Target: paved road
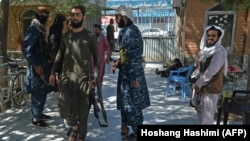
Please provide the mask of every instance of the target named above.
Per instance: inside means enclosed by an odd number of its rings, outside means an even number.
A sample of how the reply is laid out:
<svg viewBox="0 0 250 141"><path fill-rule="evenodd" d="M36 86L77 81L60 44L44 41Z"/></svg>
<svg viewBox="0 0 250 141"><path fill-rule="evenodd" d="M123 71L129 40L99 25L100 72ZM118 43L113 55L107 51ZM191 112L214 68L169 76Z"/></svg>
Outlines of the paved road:
<svg viewBox="0 0 250 141"><path fill-rule="evenodd" d="M63 120L59 117L57 105L57 93L54 94L50 94L47 101L45 111L46 114L53 116L53 120L49 122L50 127L46 129L42 129L29 126L31 121L31 117L30 106L23 107L22 109L11 109L4 112L0 114L0 140L3 141L60 141L67 140L67 137L65 137L65 128L63 122ZM194 109L189 106L189 99L182 101L179 91L174 95L167 97L165 96L166 82L166 78L161 77L154 74L155 67L162 67L158 64L145 63L145 72L148 85L149 93L150 91L151 106L144 110L145 124L162 125L178 125L189 124L187 125L197 124L196 114ZM109 126L105 128L99 127L98 122L94 117L92 108L89 117L88 132L86 141L117 141L121 140L120 131L120 114L116 107L116 91L117 73L113 75L110 71L111 63L106 66L106 73L104 79L103 92L103 96L108 119ZM234 124L242 124L238 122L234 122ZM227 84L228 89L230 89Z"/></svg>

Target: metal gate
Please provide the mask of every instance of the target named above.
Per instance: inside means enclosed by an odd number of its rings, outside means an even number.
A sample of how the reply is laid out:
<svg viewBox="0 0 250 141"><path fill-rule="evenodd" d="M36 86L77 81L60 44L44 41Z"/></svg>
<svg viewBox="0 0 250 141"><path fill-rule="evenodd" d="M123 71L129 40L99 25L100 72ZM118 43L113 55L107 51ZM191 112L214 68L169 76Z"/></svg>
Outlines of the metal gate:
<svg viewBox="0 0 250 141"><path fill-rule="evenodd" d="M175 38L173 37L168 37L166 38L143 38L143 45L144 43L143 50L143 57L145 62L155 62L159 63L160 62L164 63L168 60L172 60L177 57L181 59L183 63L183 54L175 45Z"/></svg>
<svg viewBox="0 0 250 141"><path fill-rule="evenodd" d="M134 22L138 27L141 31L152 28L158 28L168 33L168 36L164 37L143 37L144 47L143 58L144 56L144 61L149 62L161 62L163 63L170 59L171 60L177 57L181 59L182 62L184 62L184 56L182 50L176 45L177 39L177 31L176 14L173 8L173 7L165 5L158 6L150 5L141 5L133 9L132 7L133 11ZM103 18L102 22L103 26L108 24L109 19L106 18L110 16L114 18L114 13L115 9L119 6L110 8L106 7L103 11Z"/></svg>

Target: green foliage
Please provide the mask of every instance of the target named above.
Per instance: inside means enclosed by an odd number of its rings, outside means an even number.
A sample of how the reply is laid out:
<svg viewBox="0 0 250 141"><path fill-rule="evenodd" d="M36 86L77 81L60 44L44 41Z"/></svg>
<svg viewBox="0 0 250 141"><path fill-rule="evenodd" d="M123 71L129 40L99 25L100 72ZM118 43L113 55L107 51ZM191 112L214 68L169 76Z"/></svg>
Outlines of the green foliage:
<svg viewBox="0 0 250 141"><path fill-rule="evenodd" d="M250 9L250 0L200 0L201 2L205 2L214 1L222 4L225 8L225 9L234 10L246 9Z"/></svg>
<svg viewBox="0 0 250 141"><path fill-rule="evenodd" d="M92 16L100 16L101 14L101 6L100 8L99 3L93 4L91 4L91 7L88 3L88 0L40 0L41 3L48 5L56 5L55 10L56 13L62 13L68 16L72 6L77 5L84 5L86 9L87 14L91 15Z"/></svg>

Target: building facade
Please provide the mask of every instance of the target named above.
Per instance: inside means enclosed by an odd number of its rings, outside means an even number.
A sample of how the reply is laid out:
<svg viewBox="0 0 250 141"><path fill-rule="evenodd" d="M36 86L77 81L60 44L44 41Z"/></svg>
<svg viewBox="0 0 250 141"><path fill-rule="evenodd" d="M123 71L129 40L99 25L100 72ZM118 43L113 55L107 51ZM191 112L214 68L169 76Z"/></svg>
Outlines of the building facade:
<svg viewBox="0 0 250 141"><path fill-rule="evenodd" d="M184 54L187 62L192 62L196 56L199 50L199 46L202 35L206 26L213 24L217 25L221 27L225 30L225 35L222 43L228 52L229 65L237 64L243 67L244 55L249 55L250 51L249 44L250 46L249 33L248 34L250 27L249 23L250 15L249 11L244 9L237 11L229 11L223 8L220 4L213 1L206 2L202 2L198 0L180 0L183 4L175 8L179 11L178 18L179 18L178 35L179 33L178 40L178 47L182 48Z"/></svg>
<svg viewBox="0 0 250 141"><path fill-rule="evenodd" d="M159 28L165 31L174 31L175 29L174 24L174 20L175 16L173 7L172 6L172 0L164 0L166 1L158 0L106 0L106 5L102 13L105 16L113 16L115 12L115 9L121 5L124 5L132 8L133 10L133 15L135 24L139 27L140 31L148 28ZM107 25L106 21L103 21L103 25Z"/></svg>
<svg viewBox="0 0 250 141"><path fill-rule="evenodd" d="M30 24L32 19L34 18L34 15L37 7L42 5L43 6L47 6L50 11L50 18L47 23L46 28L47 26L47 30L52 24L57 13L62 13L58 11L57 12L56 8L63 8L59 5L55 5L55 3L50 3L49 5L45 5L40 3L38 3L35 1L30 1L25 3L21 3L19 0L19 3L11 3L11 5L9 9L8 30L8 37L7 48L8 56L11 58L22 58L21 48L20 41L24 38L26 31ZM92 15L88 13L88 10L85 16L84 26L92 32L93 26L96 23L101 23L101 13L96 13L96 15ZM91 6L91 4L98 4L100 7L104 7L105 3L97 3L93 0L91 0L91 3L85 4L84 4L86 8ZM67 17L68 15L68 11L70 10L71 6L66 5L68 10L67 9L67 14L63 13L61 14L65 14ZM59 4L64 5L64 1L60 1L61 3ZM64 31L68 30L65 24Z"/></svg>
<svg viewBox="0 0 250 141"><path fill-rule="evenodd" d="M199 0L168 0L164 1L156 0L108 0L103 5L102 16L114 16L114 10L120 5L126 5L133 8L133 14L135 22L141 30L148 28L157 27L167 31L173 31L175 34L175 43L173 47L178 49L185 57L185 63L192 62L196 56L199 50L199 45L205 26L213 24L216 24L224 28L226 32L223 44L228 51L230 63L243 64L242 56L250 54L250 37L249 33L250 25L250 14L248 10L232 11L227 11L217 3L213 1L203 3ZM21 46L17 44L18 37L24 38L25 28L29 23L37 6L32 3L29 5L10 6L8 32L8 51L20 51ZM91 20L91 22L86 22L86 27L92 27L92 24L101 20L96 16L97 20ZM48 5L51 10L51 20L55 15L54 6ZM101 22L103 25L108 24L109 18L107 18L105 23ZM52 24L53 19L48 22L48 26Z"/></svg>

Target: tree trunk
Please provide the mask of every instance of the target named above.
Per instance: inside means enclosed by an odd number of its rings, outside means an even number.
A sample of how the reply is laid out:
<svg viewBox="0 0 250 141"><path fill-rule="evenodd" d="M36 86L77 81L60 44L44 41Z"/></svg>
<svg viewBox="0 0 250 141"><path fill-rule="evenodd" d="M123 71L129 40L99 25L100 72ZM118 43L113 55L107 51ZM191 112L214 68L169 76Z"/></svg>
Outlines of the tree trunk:
<svg viewBox="0 0 250 141"><path fill-rule="evenodd" d="M9 0L2 0L0 4L1 4L0 11L0 63L2 63L6 62L7 52L7 42L8 28L8 24L9 6ZM0 68L0 74L1 76L5 76L7 73L7 69L5 68ZM5 108L10 108L11 106L11 102L8 102L4 104ZM3 87L7 86L7 82L6 81L2 82L2 79L1 82L1 88L3 85ZM4 110L6 109L2 109L0 110Z"/></svg>
<svg viewBox="0 0 250 141"><path fill-rule="evenodd" d="M0 35L0 56L8 57L7 56L7 41L8 25L9 9L9 0L3 0L1 1L0 16L0 32L1 30Z"/></svg>

